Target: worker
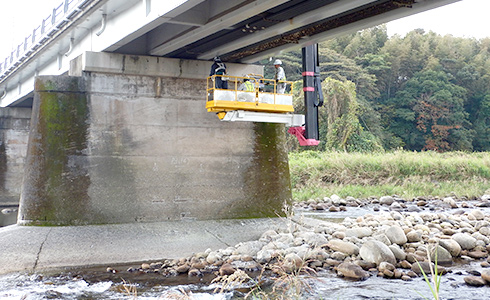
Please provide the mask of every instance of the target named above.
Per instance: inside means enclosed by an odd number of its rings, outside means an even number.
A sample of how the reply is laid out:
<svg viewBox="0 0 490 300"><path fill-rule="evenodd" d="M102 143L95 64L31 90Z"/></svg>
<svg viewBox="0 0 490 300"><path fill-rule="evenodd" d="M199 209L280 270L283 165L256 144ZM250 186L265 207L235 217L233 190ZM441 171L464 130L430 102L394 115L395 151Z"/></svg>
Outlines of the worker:
<svg viewBox="0 0 490 300"><path fill-rule="evenodd" d="M228 89L228 83L225 77L226 73L226 66L221 60L219 57L214 57L213 61L214 61L213 65L211 67L210 74L209 76L217 75L215 78L215 88L218 89Z"/></svg>
<svg viewBox="0 0 490 300"><path fill-rule="evenodd" d="M252 92L256 89L255 88L254 83L248 78L246 78L243 83L239 86L238 90Z"/></svg>
<svg viewBox="0 0 490 300"><path fill-rule="evenodd" d="M238 91L243 91L237 93L237 100L243 102L254 102L255 98L255 93L253 93L255 90L254 80L249 78L245 78L242 84L239 86Z"/></svg>
<svg viewBox="0 0 490 300"><path fill-rule="evenodd" d="M282 66L282 61L278 59L277 58L274 62L274 66L276 70L275 72L275 76L274 78L276 82L276 93L284 94L286 87L286 83L284 82L278 82L280 81L284 81L286 80L286 76L284 70Z"/></svg>

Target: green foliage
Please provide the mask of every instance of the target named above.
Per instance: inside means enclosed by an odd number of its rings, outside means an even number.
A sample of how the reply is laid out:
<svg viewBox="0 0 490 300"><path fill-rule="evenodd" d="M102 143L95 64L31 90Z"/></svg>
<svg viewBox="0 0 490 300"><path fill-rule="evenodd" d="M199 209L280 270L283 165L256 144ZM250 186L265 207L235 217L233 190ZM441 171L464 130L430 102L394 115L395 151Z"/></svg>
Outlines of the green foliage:
<svg viewBox="0 0 490 300"><path fill-rule="evenodd" d="M321 75L323 79L336 80L341 83L353 82L355 97L348 97L344 90L332 85L333 91L325 91L331 99L354 99L351 113L336 115L337 121L331 127L321 123L328 122L328 109L320 109L320 135L332 138L332 133L336 131L336 140L323 140L318 149L334 148L349 151L375 151L381 145L387 150L401 148L418 151L426 150L447 151L461 150L468 151L490 151L490 38L478 40L471 38L462 38L449 35L441 36L433 32L426 32L421 29L413 30L403 37L398 35L388 38L385 24L320 43L319 50ZM289 80L301 80L301 51L297 50L277 56L282 60ZM269 61L262 61L266 66L265 74L271 76L275 70ZM347 133L350 137L342 142L340 136ZM298 104L297 109L301 109L302 104ZM302 102L301 95L296 97Z"/></svg>

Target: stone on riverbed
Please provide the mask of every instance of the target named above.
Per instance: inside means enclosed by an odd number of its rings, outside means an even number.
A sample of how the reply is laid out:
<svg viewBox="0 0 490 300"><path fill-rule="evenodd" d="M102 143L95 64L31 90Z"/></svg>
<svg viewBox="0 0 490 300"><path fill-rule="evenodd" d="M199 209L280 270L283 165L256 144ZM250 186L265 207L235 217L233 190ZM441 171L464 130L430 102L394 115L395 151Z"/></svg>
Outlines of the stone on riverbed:
<svg viewBox="0 0 490 300"><path fill-rule="evenodd" d="M452 236L452 239L456 241L460 245L463 250L469 250L473 249L476 245L476 239L467 234L463 233L457 233Z"/></svg>
<svg viewBox="0 0 490 300"><path fill-rule="evenodd" d="M390 226L385 232L386 235L390 241L394 244L402 245L406 243L407 243L407 238L404 231L403 230L400 226Z"/></svg>
<svg viewBox="0 0 490 300"><path fill-rule="evenodd" d="M380 204L384 205L388 205L388 206L392 204L394 202L394 198L391 196L382 196L379 200Z"/></svg>
<svg viewBox="0 0 490 300"><path fill-rule="evenodd" d="M490 284L490 270L483 270L481 273L481 277L489 284Z"/></svg>
<svg viewBox="0 0 490 300"><path fill-rule="evenodd" d="M355 255L359 254L359 247L352 243L339 240L330 240L326 245L331 249L335 251L338 251L348 255Z"/></svg>
<svg viewBox="0 0 490 300"><path fill-rule="evenodd" d="M369 277L369 273L365 271L359 266L353 263L344 262L344 263L339 264L336 268L337 271L339 275L352 279L359 280L363 280Z"/></svg>
<svg viewBox="0 0 490 300"><path fill-rule="evenodd" d="M396 264L396 260L394 255L388 246L383 243L379 241L373 240L365 242L362 246L360 250L360 255L362 259L376 264L377 265L384 261L392 264Z"/></svg>
<svg viewBox="0 0 490 300"><path fill-rule="evenodd" d="M485 285L485 281L483 278L476 276L466 276L468 277L464 277L464 279L465 283L471 286L475 286L478 287L483 286Z"/></svg>
<svg viewBox="0 0 490 300"><path fill-rule="evenodd" d="M439 245L446 249L453 257L458 257L462 250L460 244L455 240L451 239L443 239L439 240Z"/></svg>
<svg viewBox="0 0 490 300"><path fill-rule="evenodd" d="M360 238L367 237L372 235L372 229L368 227L361 227L359 228L355 228L347 229L345 232L346 237L355 237Z"/></svg>
<svg viewBox="0 0 490 300"><path fill-rule="evenodd" d="M451 253L447 250L439 245L435 246L431 245L433 246L429 246L430 255L430 259L438 264L442 265L447 266L451 265L453 262Z"/></svg>

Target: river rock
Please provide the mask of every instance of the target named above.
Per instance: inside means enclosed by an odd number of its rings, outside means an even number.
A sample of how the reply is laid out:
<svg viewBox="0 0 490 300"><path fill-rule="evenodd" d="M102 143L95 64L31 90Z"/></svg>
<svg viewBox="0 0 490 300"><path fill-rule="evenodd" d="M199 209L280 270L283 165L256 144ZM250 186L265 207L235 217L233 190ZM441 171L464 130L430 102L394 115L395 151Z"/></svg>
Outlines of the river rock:
<svg viewBox="0 0 490 300"><path fill-rule="evenodd" d="M453 262L452 256L450 252L438 244L437 246L429 246L430 256L431 261L435 262L439 265L440 264L441 265L448 266L452 264Z"/></svg>
<svg viewBox="0 0 490 300"><path fill-rule="evenodd" d="M219 270L219 274L222 276L226 275L230 275L234 273L237 270L233 267L234 266L228 263L226 263L222 265Z"/></svg>
<svg viewBox="0 0 490 300"><path fill-rule="evenodd" d="M406 258L406 254L398 245L394 244L389 246L390 250L392 251L394 255L397 260L405 260Z"/></svg>
<svg viewBox="0 0 490 300"><path fill-rule="evenodd" d="M483 278L476 276L465 276L464 279L465 283L471 286L475 286L478 287L483 286L485 285L485 281Z"/></svg>
<svg viewBox="0 0 490 300"><path fill-rule="evenodd" d="M379 199L379 203L383 205L388 205L388 206L392 204L394 202L394 198L391 196L383 196Z"/></svg>
<svg viewBox="0 0 490 300"><path fill-rule="evenodd" d="M393 244L403 245L403 244L407 243L407 238L403 230L400 226L390 226L385 232L386 235Z"/></svg>
<svg viewBox="0 0 490 300"><path fill-rule="evenodd" d="M481 277L489 284L490 284L490 270L483 270L481 273Z"/></svg>
<svg viewBox="0 0 490 300"><path fill-rule="evenodd" d="M389 245L393 244L392 243L388 237L386 236L387 235L382 233L380 234L373 235L373 237L374 239L383 243L389 246Z"/></svg>
<svg viewBox="0 0 490 300"><path fill-rule="evenodd" d="M257 261L258 262L263 264L268 263L271 261L274 250L268 249L263 249L258 252L257 253L256 257Z"/></svg>
<svg viewBox="0 0 490 300"><path fill-rule="evenodd" d="M420 232L413 230L407 233L406 232L407 241L410 242L417 242L421 241L421 238L422 234Z"/></svg>
<svg viewBox="0 0 490 300"><path fill-rule="evenodd" d="M461 248L460 244L456 241L452 239L442 239L440 240L439 241L439 245L446 249L451 255L452 257L456 257L460 255L462 249Z"/></svg>
<svg viewBox="0 0 490 300"><path fill-rule="evenodd" d="M476 239L467 234L463 233L457 233L452 236L452 239L456 241L460 245L463 250L469 250L473 249L476 245Z"/></svg>
<svg viewBox="0 0 490 300"><path fill-rule="evenodd" d="M240 255L245 255L254 256L256 255L258 251L260 251L265 244L266 243L264 243L260 241L247 241L249 242L245 242L239 243L236 247L236 253Z"/></svg>
<svg viewBox="0 0 490 300"><path fill-rule="evenodd" d="M330 240L327 244L327 245L330 249L344 253L348 255L355 255L359 254L359 247L354 244L350 242L346 242L341 240Z"/></svg>
<svg viewBox="0 0 490 300"><path fill-rule="evenodd" d="M467 254L468 256L472 258L479 259L484 258L488 256L488 253L483 251L477 250L475 251L469 251Z"/></svg>
<svg viewBox="0 0 490 300"><path fill-rule="evenodd" d="M476 220L483 220L485 216L483 212L481 210L477 209L473 210L469 213L469 214L475 217Z"/></svg>
<svg viewBox="0 0 490 300"><path fill-rule="evenodd" d="M339 264L336 268L337 272L342 276L353 279L358 280L363 280L369 277L369 273L365 271L359 266L353 263L344 262L344 263Z"/></svg>
<svg viewBox="0 0 490 300"><path fill-rule="evenodd" d="M284 267L286 271L286 272L290 273L290 272L298 270L302 267L304 262L303 261L300 256L295 253L288 253L284 258Z"/></svg>
<svg viewBox="0 0 490 300"><path fill-rule="evenodd" d="M372 229L368 227L361 227L359 228L355 228L347 229L345 232L346 237L355 237L360 238L367 237L372 235Z"/></svg>
<svg viewBox="0 0 490 300"><path fill-rule="evenodd" d="M376 264L377 265L384 261L388 262L394 265L396 262L395 256L388 246L379 241L373 240L365 242L362 246L360 250L360 255L362 259Z"/></svg>
<svg viewBox="0 0 490 300"><path fill-rule="evenodd" d="M328 241L323 235L317 234L313 232L304 232L299 234L299 237L303 239L304 242L314 247L318 247L327 243Z"/></svg>

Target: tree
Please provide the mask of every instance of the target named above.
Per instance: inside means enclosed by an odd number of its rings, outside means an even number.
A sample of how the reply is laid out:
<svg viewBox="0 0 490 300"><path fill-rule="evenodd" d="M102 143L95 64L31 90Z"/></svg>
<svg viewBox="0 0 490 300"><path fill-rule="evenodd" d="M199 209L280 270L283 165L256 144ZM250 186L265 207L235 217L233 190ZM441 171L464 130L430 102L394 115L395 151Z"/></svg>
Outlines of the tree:
<svg viewBox="0 0 490 300"><path fill-rule="evenodd" d="M326 121L327 125L326 136L326 148L347 151L379 151L383 149L375 136L364 130L359 121L359 115L360 111L358 102L356 98L356 91L355 84L350 81L340 81L332 78L328 78L322 83L322 88L326 99L325 103L327 116Z"/></svg>
<svg viewBox="0 0 490 300"><path fill-rule="evenodd" d="M399 119L397 123L393 128L405 128L404 132L399 132L407 147L412 150L433 150L437 151L458 150L471 150L472 133L469 129L468 115L464 108L464 102L467 92L462 88L450 82L450 76L441 71L425 70L415 74L413 78L408 81L404 89L398 93L394 103L398 105L397 111ZM401 119L407 123L402 124Z"/></svg>

